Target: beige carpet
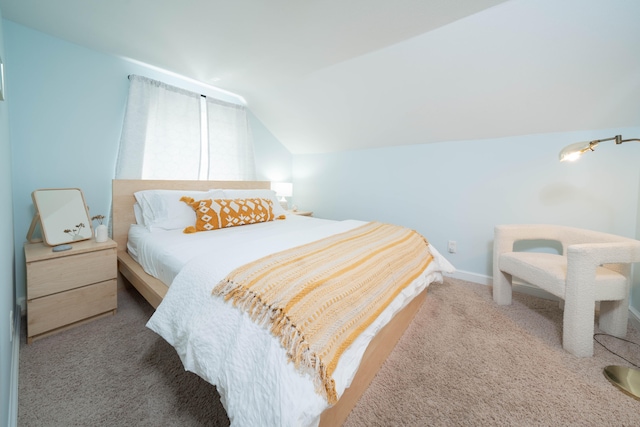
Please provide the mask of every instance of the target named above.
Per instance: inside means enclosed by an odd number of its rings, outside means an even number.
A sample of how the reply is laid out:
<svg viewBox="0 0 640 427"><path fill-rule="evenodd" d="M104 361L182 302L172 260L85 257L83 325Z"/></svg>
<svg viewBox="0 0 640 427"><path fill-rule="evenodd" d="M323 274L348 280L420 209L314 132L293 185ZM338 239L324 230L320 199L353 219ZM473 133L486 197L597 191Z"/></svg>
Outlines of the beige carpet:
<svg viewBox="0 0 640 427"><path fill-rule="evenodd" d="M507 307L496 307L491 300L491 287L446 278L445 283L432 285L426 302L346 422L345 426L476 426L481 425L534 426L578 425L583 426L640 426L640 402L619 392L601 374L607 364L628 364L596 344L594 358L578 359L561 349L561 313L557 303L521 294L514 294L514 305ZM117 314L27 345L21 345L19 381L19 426L223 426L229 423L214 387L192 374L184 371L174 350L144 325L153 310L133 291L120 291ZM636 364L640 364L640 348L604 336L601 341ZM630 327L628 338L640 343L640 334Z"/></svg>

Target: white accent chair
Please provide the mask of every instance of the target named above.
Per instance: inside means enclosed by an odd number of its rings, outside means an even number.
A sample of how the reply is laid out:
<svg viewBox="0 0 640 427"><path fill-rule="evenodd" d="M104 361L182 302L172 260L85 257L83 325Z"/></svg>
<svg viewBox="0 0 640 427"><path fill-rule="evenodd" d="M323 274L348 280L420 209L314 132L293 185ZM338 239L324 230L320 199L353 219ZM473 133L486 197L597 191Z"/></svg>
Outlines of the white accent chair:
<svg viewBox="0 0 640 427"><path fill-rule="evenodd" d="M493 300L500 305L510 305L512 300L512 277L516 277L528 283L539 287L564 301L562 348L579 357L589 357L593 355L593 345L595 302L600 300L599 326L602 331L618 337L624 337L627 331L628 311L631 277L631 263L640 262L640 241L610 234L564 226L536 224L500 225L495 227L493 262ZM523 252L514 252L514 243L523 240L552 240L562 243L562 254Z"/></svg>

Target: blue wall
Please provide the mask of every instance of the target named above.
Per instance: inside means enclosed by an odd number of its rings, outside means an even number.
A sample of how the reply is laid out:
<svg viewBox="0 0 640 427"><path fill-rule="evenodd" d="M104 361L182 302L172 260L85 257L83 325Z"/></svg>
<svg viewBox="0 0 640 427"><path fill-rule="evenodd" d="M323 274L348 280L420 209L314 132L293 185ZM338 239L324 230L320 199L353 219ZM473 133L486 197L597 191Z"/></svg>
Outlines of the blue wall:
<svg viewBox="0 0 640 427"><path fill-rule="evenodd" d="M353 218L397 223L417 229L450 259L464 278L481 282L490 280L493 226L500 223L543 222L571 225L640 238L640 144L603 145L577 163L558 163L556 154L568 143L621 134L626 137L640 136L640 128L616 129L393 147L324 154L292 156L253 115L249 115L255 143L259 179L294 180L294 202L302 209L314 210L315 216L336 219ZM0 22L4 31L4 53L0 42L0 53L7 64L7 91L11 104L10 119L11 145L7 128L9 102L0 102L0 186L0 282L2 307L0 321L2 393L5 397L5 374L9 370L6 323L13 296L13 262L15 253L17 297L24 297L24 260L22 248L33 210L30 194L35 188L82 187L92 214L108 214L113 173L128 87L127 74L140 74L212 96L225 97L212 89L134 62L82 48L5 20ZM458 254L446 254L447 240L457 240ZM636 283L633 293L633 305L640 309L640 285ZM3 398L1 409L7 408Z"/></svg>
<svg viewBox="0 0 640 427"><path fill-rule="evenodd" d="M457 267L459 277L482 283L490 283L494 225L508 223L556 223L597 230L635 238L638 219L638 199L640 179L640 144L601 144L596 151L574 163L559 163L558 152L569 143L608 137L618 134L631 138L640 136L640 128L534 135L494 139L440 143L350 151L337 153L294 156L294 202L302 209L313 210L315 216L337 219L353 218L398 223L418 230ZM635 307L640 309L640 283L636 283L633 294ZM457 254L447 254L447 240L457 241Z"/></svg>
<svg viewBox="0 0 640 427"><path fill-rule="evenodd" d="M6 84L5 101L0 101L0 397L0 426L6 422L10 426L9 413L9 397L12 393L11 386L12 344L9 332L10 322L9 314L15 307L14 286L14 255L12 194L10 133L9 132L9 100L12 94L10 80ZM13 65L6 54L3 25L0 14L0 57L8 70Z"/></svg>
<svg viewBox="0 0 640 427"><path fill-rule="evenodd" d="M633 237L637 235L640 170L636 166L640 144L631 143L618 147L602 144L594 155L585 157L578 163L558 163L557 154L566 143L610 136L618 132L629 137L640 135L640 128L591 131L392 147L336 153L292 156L253 114L249 114L255 142L259 179L295 181L294 202L302 209L313 209L317 215L336 219L349 218L374 219L400 223L420 230L443 252L449 239L458 241L458 253L449 257L459 270L471 274L468 278L483 281L491 274L490 252L494 224L510 222L548 222L574 225ZM11 123L13 158L15 237L18 297L24 296L22 245L33 211L30 194L36 188L78 186L82 188L92 213L108 214L111 184L128 85L127 74L140 74L212 96L226 97L213 89L131 61L86 49L4 20L6 55L12 62L8 73L14 98ZM640 293L635 289L634 298L640 308Z"/></svg>
<svg viewBox="0 0 640 427"><path fill-rule="evenodd" d="M12 62L6 78L11 81L12 104L11 109L11 143L12 147L17 289L18 298L24 297L24 257L22 248L33 213L31 192L38 188L78 187L83 190L91 215L109 215L111 187L128 90L128 74L139 74L206 95L233 102L239 102L236 97L139 63L87 49L27 28L6 19L4 25L7 56ZM254 116L249 115L255 142L258 179L271 179L274 174L289 178L291 174L291 155Z"/></svg>

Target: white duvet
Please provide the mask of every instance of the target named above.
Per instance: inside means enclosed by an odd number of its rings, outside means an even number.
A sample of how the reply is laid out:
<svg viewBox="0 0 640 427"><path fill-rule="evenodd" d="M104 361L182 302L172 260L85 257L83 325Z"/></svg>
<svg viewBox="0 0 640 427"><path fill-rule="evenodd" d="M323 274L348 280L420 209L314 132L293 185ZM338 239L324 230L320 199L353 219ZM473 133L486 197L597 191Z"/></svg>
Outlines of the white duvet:
<svg viewBox="0 0 640 427"><path fill-rule="evenodd" d="M354 228L365 223L358 221L330 221L304 217L291 217L286 220L187 235L178 232L140 233L132 242L131 251L149 273L171 283L167 294L146 326L160 335L176 349L185 367L216 386L232 426L313 426L318 424L320 415L328 406L327 401L315 392L312 380L295 369L292 363L288 363L284 349L269 332L252 322L247 315L211 294L213 287L234 268L274 252L303 244ZM364 332L342 356L334 374L338 396L348 387L370 340L401 309L432 282L442 280L442 273L455 271L450 263L431 247L434 259L422 276L404 290L370 327ZM151 261L150 252L155 252L169 267ZM162 241L165 246L158 247L158 241Z"/></svg>

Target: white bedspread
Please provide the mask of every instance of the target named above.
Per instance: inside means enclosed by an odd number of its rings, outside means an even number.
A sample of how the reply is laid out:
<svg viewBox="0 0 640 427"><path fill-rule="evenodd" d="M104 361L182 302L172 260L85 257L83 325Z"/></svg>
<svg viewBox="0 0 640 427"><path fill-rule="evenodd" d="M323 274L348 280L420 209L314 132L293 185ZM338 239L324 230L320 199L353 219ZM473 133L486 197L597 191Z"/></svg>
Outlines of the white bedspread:
<svg viewBox="0 0 640 427"><path fill-rule="evenodd" d="M231 244L248 245L257 240L278 240L288 233L298 233L310 228L315 228L336 222L329 220L299 216L290 214L285 221L280 220L246 226L217 230L213 232L203 232L186 235L181 230L161 231L150 233L144 226L132 225L129 231L127 247L129 253L143 268L147 273L159 279L169 286L175 277L186 264L200 253L209 250L220 250Z"/></svg>
<svg viewBox="0 0 640 427"><path fill-rule="evenodd" d="M175 347L186 369L197 374L217 387L222 401L233 426L317 426L320 415L328 406L326 400L316 393L311 379L300 373L288 362L284 349L270 333L252 322L246 314L210 294L212 288L233 269L270 253L296 246L351 229L363 224L359 221L329 221L303 217L294 217L287 220L174 237L167 235L150 237L136 241L137 258L145 258L151 240L173 241L171 252L177 250L180 255L172 261L170 270L180 271L176 274L164 270L165 280L175 276L167 294L147 325ZM402 292L371 326L354 343L343 355L334 374L338 396L342 394L351 381L370 340L395 314L432 282L442 280L442 272L454 272L452 265L431 246L434 259L422 276ZM184 236L195 236L189 243L184 243ZM215 234L214 242L208 240Z"/></svg>

